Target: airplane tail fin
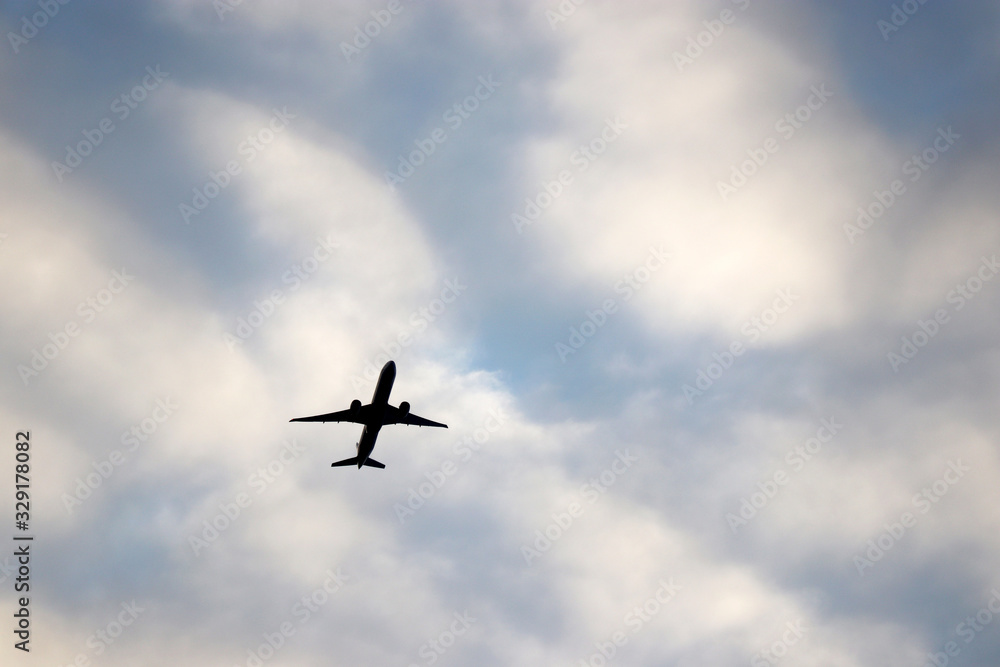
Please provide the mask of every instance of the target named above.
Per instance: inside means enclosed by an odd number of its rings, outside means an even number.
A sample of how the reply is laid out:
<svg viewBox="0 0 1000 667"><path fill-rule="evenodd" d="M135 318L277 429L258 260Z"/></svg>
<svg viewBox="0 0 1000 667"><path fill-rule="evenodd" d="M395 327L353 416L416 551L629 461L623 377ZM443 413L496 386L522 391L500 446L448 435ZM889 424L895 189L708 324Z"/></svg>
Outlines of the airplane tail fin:
<svg viewBox="0 0 1000 667"><path fill-rule="evenodd" d="M377 468L384 469L385 465L373 459L369 458L365 461L364 466L376 467Z"/></svg>
<svg viewBox="0 0 1000 667"><path fill-rule="evenodd" d="M358 461L358 457L353 457L351 458L345 459L331 464L331 467L339 467L344 466L357 465Z"/></svg>

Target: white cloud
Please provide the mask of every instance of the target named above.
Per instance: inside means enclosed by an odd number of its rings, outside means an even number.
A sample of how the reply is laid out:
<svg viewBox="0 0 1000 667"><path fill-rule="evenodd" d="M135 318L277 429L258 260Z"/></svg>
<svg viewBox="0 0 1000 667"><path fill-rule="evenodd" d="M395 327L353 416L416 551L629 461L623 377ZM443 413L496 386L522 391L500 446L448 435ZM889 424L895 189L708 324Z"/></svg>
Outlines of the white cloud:
<svg viewBox="0 0 1000 667"><path fill-rule="evenodd" d="M691 65L679 72L670 55L703 29L700 12L677 7L649 16L630 16L613 9L589 5L559 26L560 68L545 94L560 121L558 131L529 147L528 195L567 168L575 180L527 232L528 243L544 237L559 268L571 280L592 282L607 289L639 263L649 245L666 244L674 253L668 270L650 280L639 314L659 331L707 331L722 336L732 335L744 319L768 305L777 289L792 288L803 296L796 313L772 333L771 341L787 341L818 330L841 327L859 317L859 300L848 289L851 246L845 242L841 227L854 202L864 199L879 164L892 161L893 146L859 115L846 82L832 64L800 61L800 55L754 29L744 13ZM606 119L617 117L628 127L583 172L570 161L576 149L599 137ZM717 184L732 179L731 167L749 159L748 150L760 155L769 137L778 148L745 184L722 200ZM783 118L811 100L818 109L797 127Z"/></svg>

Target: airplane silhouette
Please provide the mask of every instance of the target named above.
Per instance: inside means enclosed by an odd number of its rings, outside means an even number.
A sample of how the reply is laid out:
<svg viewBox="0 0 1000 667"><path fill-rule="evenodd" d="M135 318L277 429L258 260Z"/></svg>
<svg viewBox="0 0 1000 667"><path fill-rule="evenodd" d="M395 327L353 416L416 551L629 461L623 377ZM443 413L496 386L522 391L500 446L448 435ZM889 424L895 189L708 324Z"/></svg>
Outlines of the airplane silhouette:
<svg viewBox="0 0 1000 667"><path fill-rule="evenodd" d="M385 364L380 373L371 403L363 406L359 399L353 400L349 409L315 416L291 419L290 422L352 422L364 425L360 440L356 443L357 456L332 463L330 467L347 466L356 464L359 470L362 466L376 467L384 469L385 465L369 457L375 446L376 439L382 426L393 424L401 424L447 428L447 425L420 417L409 412L410 404L404 400L396 407L387 404L396 373L395 361L390 360Z"/></svg>

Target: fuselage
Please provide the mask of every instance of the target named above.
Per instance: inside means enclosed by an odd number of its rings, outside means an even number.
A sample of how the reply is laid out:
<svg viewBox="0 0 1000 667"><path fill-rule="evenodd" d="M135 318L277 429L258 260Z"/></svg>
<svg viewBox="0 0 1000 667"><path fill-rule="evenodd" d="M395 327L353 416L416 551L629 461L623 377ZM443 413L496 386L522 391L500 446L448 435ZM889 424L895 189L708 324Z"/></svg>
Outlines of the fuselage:
<svg viewBox="0 0 1000 667"><path fill-rule="evenodd" d="M377 437L383 423L384 415L396 373L395 363L391 360L385 364L380 373L372 399L370 411L357 446L358 462L359 470L369 458L374 448Z"/></svg>

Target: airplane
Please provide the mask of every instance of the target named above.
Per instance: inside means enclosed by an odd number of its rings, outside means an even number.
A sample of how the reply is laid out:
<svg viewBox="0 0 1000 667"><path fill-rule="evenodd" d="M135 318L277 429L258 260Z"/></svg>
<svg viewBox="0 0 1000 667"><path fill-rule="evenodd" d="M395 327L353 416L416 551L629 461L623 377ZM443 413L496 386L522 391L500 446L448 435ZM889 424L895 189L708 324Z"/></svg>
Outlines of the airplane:
<svg viewBox="0 0 1000 667"><path fill-rule="evenodd" d="M423 418L409 412L410 404L404 400L397 408L387 403L396 374L396 367L394 361L390 360L382 367L370 405L362 405L360 399L353 400L349 409L315 416L291 419L290 422L352 422L364 425L360 440L356 443L357 456L332 463L330 467L357 465L358 469L364 466L384 469L385 465L371 458L376 439L382 426L393 424L401 424L447 428L447 425Z"/></svg>

